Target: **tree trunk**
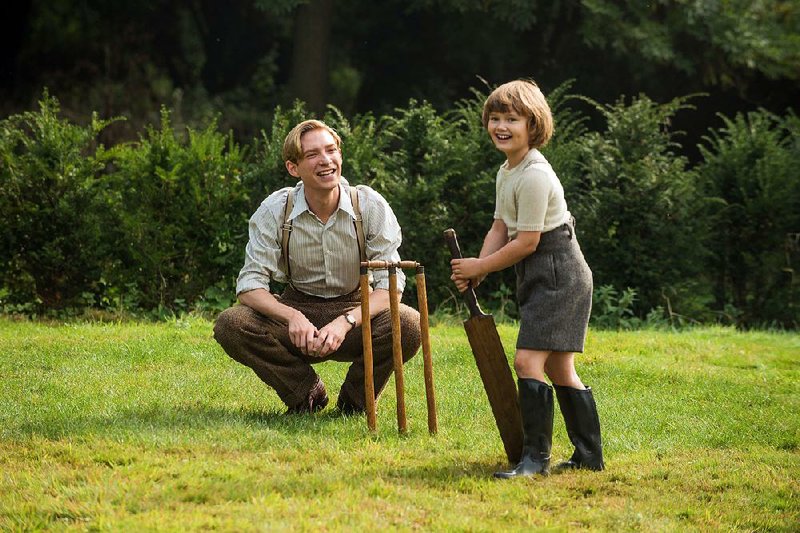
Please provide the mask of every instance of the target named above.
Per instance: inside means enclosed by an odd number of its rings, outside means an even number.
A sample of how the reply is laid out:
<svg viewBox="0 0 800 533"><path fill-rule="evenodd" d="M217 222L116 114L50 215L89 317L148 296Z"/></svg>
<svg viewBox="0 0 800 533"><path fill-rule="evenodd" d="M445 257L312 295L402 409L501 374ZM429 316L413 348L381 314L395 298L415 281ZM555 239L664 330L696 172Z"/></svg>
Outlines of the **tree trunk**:
<svg viewBox="0 0 800 533"><path fill-rule="evenodd" d="M329 86L328 57L333 9L333 0L313 0L297 7L294 19L294 46L289 86L290 98L305 101L311 111L322 114L327 103Z"/></svg>

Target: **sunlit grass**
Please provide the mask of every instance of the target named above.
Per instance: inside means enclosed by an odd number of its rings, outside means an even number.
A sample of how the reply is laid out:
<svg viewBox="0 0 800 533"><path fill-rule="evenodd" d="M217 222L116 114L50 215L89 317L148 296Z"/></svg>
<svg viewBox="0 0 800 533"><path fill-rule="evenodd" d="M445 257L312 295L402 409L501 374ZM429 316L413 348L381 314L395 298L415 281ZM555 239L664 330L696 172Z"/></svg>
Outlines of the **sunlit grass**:
<svg viewBox="0 0 800 533"><path fill-rule="evenodd" d="M800 436L800 335L712 328L681 332L590 332L586 353L578 358L580 376L594 388L603 425L607 470L601 473L575 472L530 480L494 481L491 472L504 466L502 448L462 327L442 323L431 329L440 431L435 437L427 433L421 356L409 362L405 371L410 434L397 435L393 383L379 402L378 433L371 436L362 417L339 417L331 407L316 416L286 416L278 398L247 369L227 358L211 337L211 322L193 318L170 323L44 324L0 319L0 530L83 529L117 530L256 529L437 529L492 531L534 528L620 530L795 530L799 522ZM327 362L317 367L334 401L347 366ZM561 418L556 416L553 454L559 460L571 452ZM510 356L516 331L510 326L499 327Z"/></svg>

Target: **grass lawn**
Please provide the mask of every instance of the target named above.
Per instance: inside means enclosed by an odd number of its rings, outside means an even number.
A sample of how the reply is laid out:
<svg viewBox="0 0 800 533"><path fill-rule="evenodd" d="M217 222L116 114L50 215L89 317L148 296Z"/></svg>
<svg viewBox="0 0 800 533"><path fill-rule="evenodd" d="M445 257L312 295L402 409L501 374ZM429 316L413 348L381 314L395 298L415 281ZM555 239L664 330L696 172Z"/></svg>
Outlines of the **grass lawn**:
<svg viewBox="0 0 800 533"><path fill-rule="evenodd" d="M342 363L317 365L331 396L331 406L314 416L287 416L278 398L248 369L229 359L211 337L211 323L197 317L170 323L37 323L0 319L0 531L61 530L352 530L397 529L495 531L532 529L630 531L733 530L797 531L800 527L800 335L713 328L678 332L590 332L586 353L578 358L581 378L594 388L602 424L607 470L600 473L580 471L531 479L496 481L491 473L505 466L503 449L462 327L440 324L431 329L440 432L434 437L427 434L422 357L410 361L405 372L409 434L397 435L393 381L379 402L377 435L370 435L363 417L338 417L333 407L346 368ZM556 411L553 461L568 457L571 451L561 417ZM501 325L500 332L509 356L514 348L515 328Z"/></svg>

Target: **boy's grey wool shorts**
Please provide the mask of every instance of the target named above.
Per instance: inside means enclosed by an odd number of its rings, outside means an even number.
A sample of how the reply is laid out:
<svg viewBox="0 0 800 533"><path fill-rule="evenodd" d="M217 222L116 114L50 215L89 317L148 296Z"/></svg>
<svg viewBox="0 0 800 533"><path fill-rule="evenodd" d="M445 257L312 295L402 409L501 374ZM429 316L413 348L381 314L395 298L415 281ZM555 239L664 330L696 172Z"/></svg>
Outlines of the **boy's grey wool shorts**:
<svg viewBox="0 0 800 533"><path fill-rule="evenodd" d="M543 233L536 251L515 265L517 280L517 299L520 315L520 327L517 343L517 349L568 352L583 352L592 302L593 283L591 270L586 262L576 238L574 217L568 222L553 230Z"/></svg>

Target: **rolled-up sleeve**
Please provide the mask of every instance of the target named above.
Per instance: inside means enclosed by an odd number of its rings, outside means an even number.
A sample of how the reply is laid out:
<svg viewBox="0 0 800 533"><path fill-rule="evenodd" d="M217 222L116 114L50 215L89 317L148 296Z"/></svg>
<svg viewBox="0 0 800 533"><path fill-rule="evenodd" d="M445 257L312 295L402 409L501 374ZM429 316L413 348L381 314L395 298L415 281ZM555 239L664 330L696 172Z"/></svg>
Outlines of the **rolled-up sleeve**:
<svg viewBox="0 0 800 533"><path fill-rule="evenodd" d="M245 252L245 262L238 276L236 289L237 295L256 289L263 289L270 290L270 280L282 282L287 278L279 265L281 246L278 240L278 228L279 222L289 189L283 189L272 194L260 205L249 221L249 239Z"/></svg>
<svg viewBox="0 0 800 533"><path fill-rule="evenodd" d="M402 242L401 228L393 211L386 200L379 193L368 187L364 187L366 194L366 201L364 205L369 206L363 214L364 220L367 259L371 261L388 261L393 262L400 261L400 255L398 250ZM389 289L388 270L374 270L373 275L373 289ZM405 285L405 276L401 269L397 269L397 275L398 291L403 292Z"/></svg>

